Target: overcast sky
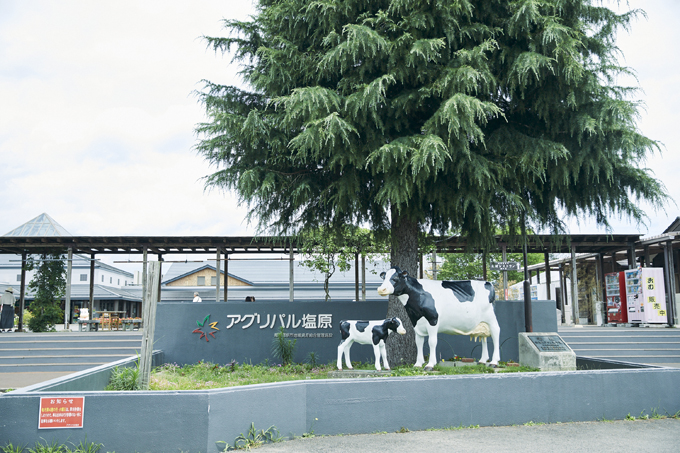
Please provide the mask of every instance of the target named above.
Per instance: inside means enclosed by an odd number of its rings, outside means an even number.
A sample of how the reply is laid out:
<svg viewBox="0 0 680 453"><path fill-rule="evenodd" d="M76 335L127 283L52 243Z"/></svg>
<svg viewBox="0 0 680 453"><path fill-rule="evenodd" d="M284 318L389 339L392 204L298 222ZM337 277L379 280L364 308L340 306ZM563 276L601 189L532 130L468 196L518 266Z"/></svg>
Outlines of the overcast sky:
<svg viewBox="0 0 680 453"><path fill-rule="evenodd" d="M221 18L245 18L253 11L250 0L204 1L70 1L0 0L0 227L0 236L45 211L74 235L251 235L256 230L244 222L245 210L237 207L234 195L217 192L205 193L201 178L212 170L192 149L196 141L194 126L204 120L203 111L192 92L201 89L201 79L228 84L239 84L235 69L227 60L207 49L201 35L222 35ZM680 39L680 29L674 25L680 15L680 2L676 0L631 0L632 7L644 6L649 18L635 21L631 33L621 32L618 39L627 65L637 71L642 99L647 105L639 124L642 133L665 144L664 154L653 156L646 164L666 186L671 196L680 203L680 110L680 61L676 47ZM671 203L664 211L650 211L648 228L613 219L614 233L660 234L678 216L678 207ZM571 233L599 232L592 221L582 218L579 226L571 220Z"/></svg>

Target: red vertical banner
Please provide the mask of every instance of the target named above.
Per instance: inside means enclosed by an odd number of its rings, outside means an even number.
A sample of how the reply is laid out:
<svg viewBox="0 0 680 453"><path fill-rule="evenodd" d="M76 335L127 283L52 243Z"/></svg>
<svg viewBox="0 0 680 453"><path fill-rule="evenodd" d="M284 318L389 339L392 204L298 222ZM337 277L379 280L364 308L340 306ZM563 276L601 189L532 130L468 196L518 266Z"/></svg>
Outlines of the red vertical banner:
<svg viewBox="0 0 680 453"><path fill-rule="evenodd" d="M84 397L40 397L39 429L70 428L83 428L84 410Z"/></svg>

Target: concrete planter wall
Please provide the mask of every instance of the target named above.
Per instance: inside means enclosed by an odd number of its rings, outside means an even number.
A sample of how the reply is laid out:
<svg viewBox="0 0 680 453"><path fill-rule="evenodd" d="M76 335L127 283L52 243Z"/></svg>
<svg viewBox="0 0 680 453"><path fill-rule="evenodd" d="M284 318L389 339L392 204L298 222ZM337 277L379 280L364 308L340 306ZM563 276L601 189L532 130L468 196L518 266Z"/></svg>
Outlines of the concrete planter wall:
<svg viewBox="0 0 680 453"><path fill-rule="evenodd" d="M510 374L354 379L312 380L198 391L129 392L73 391L44 392L16 391L0 396L0 440L31 446L38 440L78 443L83 440L103 443L106 451L185 452L217 452L217 441L233 442L235 437L249 428L251 421L259 430L275 425L284 436L299 435L313 428L315 434L368 433L378 431L395 431L404 426L411 430L476 425L484 426L520 424L530 421L547 423L625 418L627 414L639 415L642 411L674 414L680 410L680 393L673 389L680 378L680 369L664 368L629 369ZM37 430L40 396L54 397L85 396L84 429ZM371 406L371 417L356 417L357 406ZM621 392L622 388L629 389L624 396ZM591 366L596 367L598 361L591 361Z"/></svg>

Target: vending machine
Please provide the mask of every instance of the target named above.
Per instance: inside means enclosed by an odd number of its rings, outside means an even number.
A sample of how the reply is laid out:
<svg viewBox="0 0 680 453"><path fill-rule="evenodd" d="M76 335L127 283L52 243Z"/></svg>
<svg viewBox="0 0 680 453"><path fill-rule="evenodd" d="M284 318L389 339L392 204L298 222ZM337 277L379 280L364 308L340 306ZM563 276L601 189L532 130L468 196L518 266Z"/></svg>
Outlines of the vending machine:
<svg viewBox="0 0 680 453"><path fill-rule="evenodd" d="M613 273L605 274L606 297L607 311L607 322L613 324L623 324L628 322L627 306L626 305L625 278L623 272L615 272Z"/></svg>
<svg viewBox="0 0 680 453"><path fill-rule="evenodd" d="M627 301L628 323L667 323L665 295L664 277L662 268L639 268L625 271L625 289Z"/></svg>

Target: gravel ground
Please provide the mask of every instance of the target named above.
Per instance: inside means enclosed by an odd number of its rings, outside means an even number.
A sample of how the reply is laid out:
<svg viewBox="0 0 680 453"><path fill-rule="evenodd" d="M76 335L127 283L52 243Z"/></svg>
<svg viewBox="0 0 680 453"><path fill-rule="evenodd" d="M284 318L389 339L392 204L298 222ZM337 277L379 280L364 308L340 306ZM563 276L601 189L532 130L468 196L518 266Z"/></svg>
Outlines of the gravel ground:
<svg viewBox="0 0 680 453"><path fill-rule="evenodd" d="M527 450L533 452L617 452L680 452L680 419L658 419L653 420L586 422L581 422L525 426L483 427L475 429L446 430L399 433L326 436L292 440L260 447L259 452L346 452L350 451L373 452L396 451L421 452L444 451L479 452L519 452Z"/></svg>

